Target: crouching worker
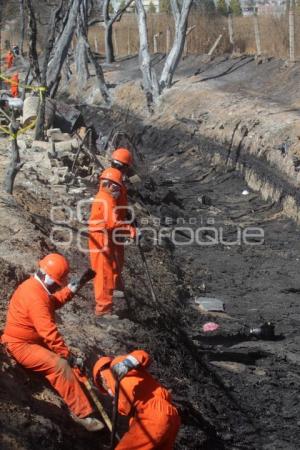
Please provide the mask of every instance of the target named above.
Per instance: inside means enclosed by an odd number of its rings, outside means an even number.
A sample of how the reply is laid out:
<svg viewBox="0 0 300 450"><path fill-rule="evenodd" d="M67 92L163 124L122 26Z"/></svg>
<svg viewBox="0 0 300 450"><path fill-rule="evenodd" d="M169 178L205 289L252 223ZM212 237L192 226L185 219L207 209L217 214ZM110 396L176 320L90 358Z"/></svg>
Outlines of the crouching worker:
<svg viewBox="0 0 300 450"><path fill-rule="evenodd" d="M45 376L50 383L63 399L69 408L72 417L75 421L83 426L89 431L97 431L103 428L102 422L91 416L93 412L91 405L74 373L74 369L82 366L83 360L70 352L58 330L55 321L55 310L61 307L72 298L77 291L88 281L85 273L83 277L72 281L68 285L69 263L61 254L50 254L39 261L39 268L35 274L21 284L17 289L10 300L5 329L1 339L7 350L24 368L33 370Z"/></svg>
<svg viewBox="0 0 300 450"><path fill-rule="evenodd" d="M101 392L106 393L114 397L115 393L115 381L117 377L120 381L120 386L118 408L119 413L123 415L130 416L129 429L124 435L116 447L116 450L149 450L154 449L169 450L173 449L175 441L180 425L180 418L176 407L172 404L172 400L169 391L153 378L146 369L151 363L149 354L142 350L137 350L127 355L121 356L114 358L106 356L100 358L95 365L93 369L94 382Z"/></svg>

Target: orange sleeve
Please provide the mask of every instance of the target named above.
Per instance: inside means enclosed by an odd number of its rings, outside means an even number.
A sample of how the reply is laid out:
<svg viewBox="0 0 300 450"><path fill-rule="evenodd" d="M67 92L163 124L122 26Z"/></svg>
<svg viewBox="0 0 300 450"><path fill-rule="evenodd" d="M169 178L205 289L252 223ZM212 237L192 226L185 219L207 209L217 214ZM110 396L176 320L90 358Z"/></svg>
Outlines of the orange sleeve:
<svg viewBox="0 0 300 450"><path fill-rule="evenodd" d="M73 298L74 294L68 287L66 287L56 292L55 294L51 295L51 299L53 300L55 309L58 309L62 307L62 306Z"/></svg>
<svg viewBox="0 0 300 450"><path fill-rule="evenodd" d="M34 299L35 301L30 310L29 314L32 322L37 332L41 337L44 341L48 348L63 357L67 357L69 353L69 350L66 345L57 328L54 318L54 309L52 304L51 306L51 299L50 296L47 300L44 298L41 299L37 298Z"/></svg>
<svg viewBox="0 0 300 450"><path fill-rule="evenodd" d="M132 410L134 405L133 393L133 389L130 385L130 379L128 382L128 378L124 378L120 383L119 400L118 405L118 409L119 413L125 416L128 416L132 414Z"/></svg>

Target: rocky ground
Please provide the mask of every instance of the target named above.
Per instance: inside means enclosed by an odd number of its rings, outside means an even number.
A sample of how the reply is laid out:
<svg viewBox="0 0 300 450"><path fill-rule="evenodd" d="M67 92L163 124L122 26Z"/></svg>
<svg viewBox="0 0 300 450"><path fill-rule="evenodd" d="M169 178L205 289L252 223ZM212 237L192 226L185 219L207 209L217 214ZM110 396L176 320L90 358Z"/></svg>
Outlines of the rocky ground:
<svg viewBox="0 0 300 450"><path fill-rule="evenodd" d="M235 108L238 116L238 105L254 102L251 90L243 98L239 90L239 101L235 106L222 85L202 88L197 99L187 77L196 71L202 61L194 61L194 66L185 62L180 71L180 81L162 98L160 110L151 117L144 115L142 96L133 96L131 108L125 107L137 87L132 80L115 90L119 105L109 112L100 106L80 105L85 122L103 136L108 136L114 124L128 133L136 150L137 169L142 176L142 182L129 188L131 201L144 228L162 229L158 246L152 230L146 230L143 246L153 280L158 302L153 302L141 258L135 245L128 248L125 274L127 303L119 306L119 320L112 320L104 327L94 326L93 295L91 286L58 314L59 326L68 343L85 352L90 368L98 354L126 352L141 346L150 352L154 360L152 371L173 393L174 400L181 410L183 422L176 449L279 449L299 449L299 366L300 362L298 325L300 320L298 278L300 251L297 224L285 215L286 209L271 191L263 200L257 183L255 192L248 187L239 166L226 157L231 150L234 162L242 131L238 124L239 140L228 145L225 128L210 129L220 122L220 113L228 122L228 131L235 125L236 116L230 121L230 107ZM28 161L18 176L13 199L2 193L0 214L1 284L1 329L4 323L8 299L15 286L22 281L40 256L56 248L70 257L73 271L80 271L88 265L87 255L79 251L77 243L78 230L84 226L75 216L66 224L70 209L75 213L78 200L91 198L98 185L88 176L78 178L74 186L66 187L46 151L23 148L22 159ZM101 448L109 442L109 433L88 434L72 422L59 398L42 379L23 370L1 352L0 398L1 449L92 449ZM246 147L239 145L244 161L259 179L259 166L268 185L280 181L283 191L298 180L283 167L278 176L275 162L268 165L258 150L252 161ZM203 313L194 302L198 296L217 297L225 302L226 313ZM257 326L267 320L274 322L276 335L275 340L261 340L249 336L249 327ZM7 142L2 139L0 146L0 177L7 162ZM204 334L202 326L211 320L219 325L218 331ZM207 101L222 97L224 109L217 112ZM203 69L216 71L229 60L206 65ZM191 112L198 102L197 111L208 110L202 121ZM259 235L243 239L250 227L259 229ZM258 66L253 62L252 73L263 68L267 72L269 61ZM269 130L275 140L285 142L284 132L275 134ZM72 245L66 245L66 230L72 231ZM256 110L254 106L246 119L254 123ZM258 125L252 136L253 142L262 132ZM57 166L70 168L70 162L64 159ZM111 77L122 77L122 65L118 73L111 72ZM240 73L239 83L250 84ZM282 111L282 99L278 98L277 108ZM262 112L261 124L266 127L265 116ZM51 234L56 226L55 246ZM179 84L186 86L184 97ZM50 212L56 206L55 217ZM120 428L126 430L126 420ZM190 238L197 235L198 243ZM231 86L238 82L233 77ZM265 111L269 107L265 98Z"/></svg>

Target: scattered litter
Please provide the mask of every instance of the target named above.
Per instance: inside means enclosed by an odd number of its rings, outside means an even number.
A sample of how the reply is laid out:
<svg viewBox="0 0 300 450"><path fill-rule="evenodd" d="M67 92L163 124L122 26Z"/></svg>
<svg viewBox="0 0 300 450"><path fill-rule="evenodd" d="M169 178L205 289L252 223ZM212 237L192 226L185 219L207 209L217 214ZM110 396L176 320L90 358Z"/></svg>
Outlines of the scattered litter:
<svg viewBox="0 0 300 450"><path fill-rule="evenodd" d="M246 369L246 365L241 363L226 361L210 361L210 365L211 364L222 369L224 369L234 373L243 373Z"/></svg>
<svg viewBox="0 0 300 450"><path fill-rule="evenodd" d="M203 297L199 297L195 298L195 303L204 311L214 311L223 312L225 311L225 307L224 302L220 300L215 298Z"/></svg>
<svg viewBox="0 0 300 450"><path fill-rule="evenodd" d="M212 322L208 322L204 324L202 328L204 332L209 332L216 331L219 327L220 326L216 323Z"/></svg>
<svg viewBox="0 0 300 450"><path fill-rule="evenodd" d="M249 195L249 191L247 190L243 190L242 193L242 195L246 195L244 196Z"/></svg>

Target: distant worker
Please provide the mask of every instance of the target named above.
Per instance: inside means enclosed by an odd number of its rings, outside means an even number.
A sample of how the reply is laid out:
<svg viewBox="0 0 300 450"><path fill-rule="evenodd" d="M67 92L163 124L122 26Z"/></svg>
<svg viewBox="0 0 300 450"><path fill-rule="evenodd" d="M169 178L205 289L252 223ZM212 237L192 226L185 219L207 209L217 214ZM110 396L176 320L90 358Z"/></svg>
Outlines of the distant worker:
<svg viewBox="0 0 300 450"><path fill-rule="evenodd" d="M174 445L181 421L178 411L173 404L170 392L165 388L146 370L151 362L149 354L142 350L137 350L127 355L114 358L106 356L99 358L93 369L94 382L101 392L114 397L115 393L116 378L120 380L118 410L120 414L130 417L129 428L114 450L149 450L153 449L172 450Z"/></svg>
<svg viewBox="0 0 300 450"><path fill-rule="evenodd" d="M116 240L116 232L120 231L134 239L136 236L136 230L134 226L129 225L125 225L119 220L116 209L118 200L122 189L122 173L118 170L114 168L108 168L103 171L100 177L100 187L98 192L93 201L89 222L89 246L91 266L96 273L94 280L94 286L96 306L95 312L97 316L101 316L112 313L113 301L113 293L116 288L117 277L119 276L117 261Z"/></svg>
<svg viewBox="0 0 300 450"><path fill-rule="evenodd" d="M123 183L121 189L119 198L117 200L117 210L118 220L123 221L130 219L129 215L127 192L126 182L125 178L132 164L133 160L131 152L125 148L117 148L112 154L112 159L111 166L116 169L120 170L123 176ZM118 270L119 273L116 286L118 290L124 291L124 285L121 274L123 270L124 264L124 245L120 241L116 247L116 254Z"/></svg>
<svg viewBox="0 0 300 450"><path fill-rule="evenodd" d="M83 360L72 353L65 343L57 328L55 321L55 310L61 307L72 298L87 280L83 281L84 277L71 281L66 287L69 270L69 263L61 254L50 254L39 261L39 268L34 275L25 281L18 287L10 300L5 328L1 340L10 354L25 368L43 374L64 400L71 412L72 418L89 431L97 431L103 428L102 422L91 416L93 409L72 369L83 367Z"/></svg>
<svg viewBox="0 0 300 450"><path fill-rule="evenodd" d="M12 51L10 49L5 56L5 60L7 69L10 69L12 67L14 60L14 55Z"/></svg>
<svg viewBox="0 0 300 450"><path fill-rule="evenodd" d="M14 55L15 56L19 56L20 54L20 50L18 45L14 45L16 46L13 46L12 51Z"/></svg>
<svg viewBox="0 0 300 450"><path fill-rule="evenodd" d="M11 77L10 85L11 83L11 87L10 89L12 97L19 97L19 75L20 74L16 73Z"/></svg>

